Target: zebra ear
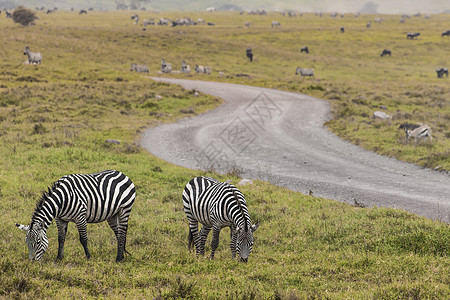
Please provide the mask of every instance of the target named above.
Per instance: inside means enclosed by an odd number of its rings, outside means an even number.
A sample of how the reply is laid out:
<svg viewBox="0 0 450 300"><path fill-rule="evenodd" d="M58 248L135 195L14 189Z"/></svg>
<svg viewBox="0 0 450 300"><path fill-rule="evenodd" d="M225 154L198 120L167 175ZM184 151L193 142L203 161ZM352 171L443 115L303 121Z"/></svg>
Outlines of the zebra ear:
<svg viewBox="0 0 450 300"><path fill-rule="evenodd" d="M236 227L236 233L238 233L238 234L242 232L242 229L240 227Z"/></svg>
<svg viewBox="0 0 450 300"><path fill-rule="evenodd" d="M24 225L16 223L15 225L20 229L27 232L29 231L29 225Z"/></svg>
<svg viewBox="0 0 450 300"><path fill-rule="evenodd" d="M252 232L255 232L259 227L259 222L258 222L251 227Z"/></svg>

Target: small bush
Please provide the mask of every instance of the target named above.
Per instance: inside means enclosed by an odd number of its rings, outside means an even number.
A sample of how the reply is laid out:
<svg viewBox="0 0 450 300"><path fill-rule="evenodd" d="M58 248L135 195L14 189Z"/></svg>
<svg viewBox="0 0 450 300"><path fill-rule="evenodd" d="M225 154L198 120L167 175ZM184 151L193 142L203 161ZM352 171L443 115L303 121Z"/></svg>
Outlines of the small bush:
<svg viewBox="0 0 450 300"><path fill-rule="evenodd" d="M36 19L37 19L36 15L32 11L21 6L20 6L13 12L12 17L14 22L26 26L30 25Z"/></svg>

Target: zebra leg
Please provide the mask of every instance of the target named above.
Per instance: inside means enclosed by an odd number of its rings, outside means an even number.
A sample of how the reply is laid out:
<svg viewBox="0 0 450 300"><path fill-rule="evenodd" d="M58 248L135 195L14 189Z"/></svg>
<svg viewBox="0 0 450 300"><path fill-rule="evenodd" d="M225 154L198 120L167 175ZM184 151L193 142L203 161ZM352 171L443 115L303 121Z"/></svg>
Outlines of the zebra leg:
<svg viewBox="0 0 450 300"><path fill-rule="evenodd" d="M128 253L125 248L126 246L126 238L128 226L128 220L130 212L131 211L123 211L123 210L118 213L117 220L117 233L116 235L118 243L118 248L117 253L116 262L120 262L123 260L124 256L124 252Z"/></svg>
<svg viewBox="0 0 450 300"><path fill-rule="evenodd" d="M64 247L65 239L67 231L68 226L68 222L62 220L58 218L56 218L56 223L58 231L58 242L59 246L58 247L58 252L56 260L62 260L63 256Z"/></svg>
<svg viewBox="0 0 450 300"><path fill-rule="evenodd" d="M205 247L206 241L208 235L211 230L211 227L209 226L203 225L200 232L200 243L199 250L201 255L204 255L205 251Z"/></svg>
<svg viewBox="0 0 450 300"><path fill-rule="evenodd" d="M87 240L87 222L85 216L83 215L80 219L76 221L76 225L78 229L79 233L80 242L82 245L84 249L87 259L91 259L91 255L88 249Z"/></svg>
<svg viewBox="0 0 450 300"><path fill-rule="evenodd" d="M195 220L189 220L189 248L190 250L192 246L190 245L194 244L195 245L196 253L198 256L200 253L200 236L198 230L198 222Z"/></svg>
<svg viewBox="0 0 450 300"><path fill-rule="evenodd" d="M237 233L235 232L236 230L234 226L230 226L230 246L232 259L234 259L236 256L236 247Z"/></svg>
<svg viewBox="0 0 450 300"><path fill-rule="evenodd" d="M214 259L214 254L219 244L219 236L221 228L213 227L213 236L211 244L211 259Z"/></svg>

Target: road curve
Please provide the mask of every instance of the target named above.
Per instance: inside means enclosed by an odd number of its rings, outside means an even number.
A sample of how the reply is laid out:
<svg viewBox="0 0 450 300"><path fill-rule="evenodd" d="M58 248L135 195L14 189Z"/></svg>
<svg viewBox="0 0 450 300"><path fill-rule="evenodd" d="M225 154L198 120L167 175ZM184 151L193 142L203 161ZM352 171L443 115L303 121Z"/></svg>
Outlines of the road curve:
<svg viewBox="0 0 450 300"><path fill-rule="evenodd" d="M450 223L450 176L372 153L342 140L326 129L323 125L330 117L329 102L301 94L263 88L223 83L163 78L151 78L158 81L182 85L185 89L192 89L224 99L225 103L213 111L193 117L180 120L176 123L148 129L143 135L141 143L143 147L153 154L171 163L194 169L214 169L220 172L226 172L236 168L246 178L267 180L274 184L304 193L312 193L316 196L352 203L356 201L365 205L401 208L413 213Z"/></svg>

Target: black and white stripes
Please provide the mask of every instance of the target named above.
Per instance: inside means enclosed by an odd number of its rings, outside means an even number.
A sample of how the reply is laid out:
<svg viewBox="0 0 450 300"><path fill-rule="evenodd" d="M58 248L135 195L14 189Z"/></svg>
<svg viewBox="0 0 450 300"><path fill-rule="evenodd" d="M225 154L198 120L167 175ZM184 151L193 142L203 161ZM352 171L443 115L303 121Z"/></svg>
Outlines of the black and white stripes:
<svg viewBox="0 0 450 300"><path fill-rule="evenodd" d="M87 258L91 257L87 244L87 223L96 223L106 221L114 232L118 242L118 248L116 261L120 261L124 258L128 220L135 198L135 186L128 177L119 171L110 170L92 174L75 174L67 175L59 179L48 191L44 193L37 205L29 226L15 224L21 229L27 232L26 242L29 249L30 259L40 260L48 246L48 239L45 232L55 218L58 229L58 239L59 245L57 259L62 259L64 244L68 222L75 222L80 235L80 241L84 248Z"/></svg>
<svg viewBox="0 0 450 300"><path fill-rule="evenodd" d="M213 229L213 236L211 246L211 257L213 260L215 251L218 247L220 230L225 227L230 227L231 233L231 240L230 244L232 259L238 254L242 261L247 262L250 253L253 245L253 233L258 228L258 224L252 226L245 199L242 193L234 186L230 184L221 182L209 177L196 177L187 184L183 192L183 203L185 212L189 222L189 249L195 244L197 254L203 255L205 251L205 244L208 233ZM200 232L198 230L198 222L203 225Z"/></svg>

